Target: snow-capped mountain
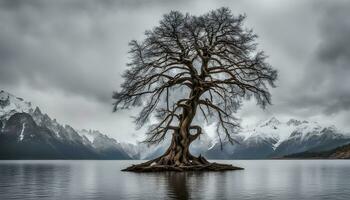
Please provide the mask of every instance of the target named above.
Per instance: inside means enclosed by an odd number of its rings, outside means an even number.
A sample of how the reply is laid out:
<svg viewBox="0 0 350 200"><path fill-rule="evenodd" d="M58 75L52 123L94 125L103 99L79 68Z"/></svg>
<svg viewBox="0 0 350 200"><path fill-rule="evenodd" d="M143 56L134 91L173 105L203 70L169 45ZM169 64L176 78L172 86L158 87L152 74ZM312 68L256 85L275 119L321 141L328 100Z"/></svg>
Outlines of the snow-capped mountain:
<svg viewBox="0 0 350 200"><path fill-rule="evenodd" d="M120 142L98 131L88 130L77 130L68 125L62 125L55 119L51 118L37 107L34 108L31 103L15 96L4 91L0 91L0 159L131 159L149 159L157 157L164 153L170 144L170 137L158 145L154 146L149 146L143 143L133 144ZM333 126L327 127L315 122L302 121L294 119L291 119L286 122L282 122L274 117L255 126L243 128L238 134L232 135L238 143L231 144L226 142L221 145L217 138L211 138L205 134L201 135L200 139L193 142L190 147L192 154L197 155L201 154L210 159L260 159L278 157L305 151L322 151L331 149L345 144L350 143L350 137Z"/></svg>
<svg viewBox="0 0 350 200"><path fill-rule="evenodd" d="M116 140L95 131L79 132L69 125L61 125L56 119L52 119L46 114L42 113L39 107L33 108L32 104L2 90L0 94L0 159L131 159L123 150ZM94 140L89 139L90 135L95 137Z"/></svg>
<svg viewBox="0 0 350 200"><path fill-rule="evenodd" d="M105 158L112 159L116 159L120 158L124 159L129 158L133 158L133 156L128 154L125 150L124 152L123 146L116 140L107 136L96 130L86 130L84 129L77 132L83 137L85 142L93 146L93 148L97 150L99 154L104 154ZM118 155L118 157L115 156Z"/></svg>
<svg viewBox="0 0 350 200"><path fill-rule="evenodd" d="M346 144L350 142L350 138L348 134L345 134L336 129L334 126L324 127L316 123L309 123L305 124L302 124L296 127L287 139L282 141L278 146L272 156L278 157L282 156L301 152L306 151L324 151L332 149Z"/></svg>
<svg viewBox="0 0 350 200"><path fill-rule="evenodd" d="M314 122L303 121L292 119L286 122L282 122L274 117L256 126L243 129L240 133L234 136L234 137L238 143L232 145L224 142L222 151L218 141L215 141L213 145L205 154L208 157L213 159L217 158L224 159L257 159L278 157L290 154L311 150L326 150L349 143L350 139L349 135L337 130L334 126L326 127Z"/></svg>
<svg viewBox="0 0 350 200"><path fill-rule="evenodd" d="M13 114L18 113L24 112L28 113L33 111L33 109L31 103L29 102L24 101L22 98L17 97L2 90L0 92L0 121L8 120Z"/></svg>

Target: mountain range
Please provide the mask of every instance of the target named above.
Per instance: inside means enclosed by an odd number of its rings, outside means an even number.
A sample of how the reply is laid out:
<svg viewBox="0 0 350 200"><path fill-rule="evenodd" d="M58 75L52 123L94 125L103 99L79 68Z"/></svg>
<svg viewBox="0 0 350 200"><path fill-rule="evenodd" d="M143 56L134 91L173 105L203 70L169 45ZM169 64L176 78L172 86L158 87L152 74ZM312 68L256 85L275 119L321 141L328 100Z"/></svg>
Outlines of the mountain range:
<svg viewBox="0 0 350 200"><path fill-rule="evenodd" d="M97 131L77 130L68 125L62 125L54 119L51 119L48 115L43 113L38 106L34 109L31 103L24 100L4 91L0 91L0 159L131 159L131 157L125 152L117 141Z"/></svg>
<svg viewBox="0 0 350 200"><path fill-rule="evenodd" d="M286 155L293 154L310 150L313 151L326 151L346 144L350 142L349 134L341 132L334 126L323 126L316 122L301 121L295 119L291 119L286 122L281 122L273 116L271 119L251 128L244 129L238 134L233 136L238 143L233 145L228 143L224 143L221 151L221 146L219 142L215 142L212 147L209 148L205 155L209 158L232 159L259 159L278 158Z"/></svg>
<svg viewBox="0 0 350 200"><path fill-rule="evenodd" d="M0 93L0 159L150 159L159 156L165 151L169 144L171 138L167 138L163 143L150 147L143 143L135 144L120 142L96 130L78 130L68 125L63 125L42 112L39 107L34 107L31 103L2 90ZM216 137L212 138L204 134L196 141L191 144L190 150L195 156L200 154L210 159L260 159L279 158L287 155L310 151L315 152L329 151L333 149L350 143L350 138L349 134L339 130L334 126L324 126L316 122L311 122L291 119L283 123L273 116L272 118L257 125L243 128L239 133L232 135L237 142L233 144L226 142L220 144L220 140Z"/></svg>

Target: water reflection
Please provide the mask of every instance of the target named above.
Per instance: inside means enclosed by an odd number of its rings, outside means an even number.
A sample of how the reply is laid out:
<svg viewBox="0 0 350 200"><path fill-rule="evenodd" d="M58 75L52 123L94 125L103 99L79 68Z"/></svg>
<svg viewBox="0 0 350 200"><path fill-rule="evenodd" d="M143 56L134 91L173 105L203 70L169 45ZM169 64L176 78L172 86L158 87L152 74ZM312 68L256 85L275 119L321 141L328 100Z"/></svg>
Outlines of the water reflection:
<svg viewBox="0 0 350 200"><path fill-rule="evenodd" d="M0 161L0 199L116 199L120 200L129 199L135 200L148 199L175 199L179 200L196 199L303 199L347 199L350 195L350 161L321 160L315 161L276 161L235 161L236 164L246 169L242 171L220 172L190 172L178 173L174 172L162 173L141 173L121 172L120 169L125 167L131 163L140 161Z"/></svg>
<svg viewBox="0 0 350 200"><path fill-rule="evenodd" d="M233 195L236 188L235 189L236 184L240 182L240 177L234 175L238 175L241 172L237 171L233 171L229 172L182 172L180 173L176 172L156 173L136 174L140 182L141 180L147 180L149 185L156 186L154 187L147 186L154 191L163 191L165 194L158 194L154 193L154 196L160 197L164 195L167 199L185 200L190 199L224 199Z"/></svg>
<svg viewBox="0 0 350 200"><path fill-rule="evenodd" d="M67 191L68 184L71 180L70 167L69 165L52 164L38 163L32 163L28 161L27 162L1 163L0 168L0 197L5 194L6 195L13 194L16 198L20 199L24 199L49 198L58 198ZM1 199L7 199L5 198L0 198Z"/></svg>
<svg viewBox="0 0 350 200"><path fill-rule="evenodd" d="M166 173L162 175L165 180L166 180L167 184L167 189L170 198L175 199L184 200L189 199L189 192L188 179L189 174L185 173L177 173L169 172L171 173Z"/></svg>
<svg viewBox="0 0 350 200"><path fill-rule="evenodd" d="M208 187L207 182L204 180L209 174L205 172L185 172L181 173L171 172L167 172L169 173L164 173L161 175L166 182L165 186L168 195L167 196L172 199L182 200L193 199L198 199L199 197L198 195L205 195L205 191ZM197 196L193 196L196 195L197 194ZM224 176L222 173L221 174Z"/></svg>

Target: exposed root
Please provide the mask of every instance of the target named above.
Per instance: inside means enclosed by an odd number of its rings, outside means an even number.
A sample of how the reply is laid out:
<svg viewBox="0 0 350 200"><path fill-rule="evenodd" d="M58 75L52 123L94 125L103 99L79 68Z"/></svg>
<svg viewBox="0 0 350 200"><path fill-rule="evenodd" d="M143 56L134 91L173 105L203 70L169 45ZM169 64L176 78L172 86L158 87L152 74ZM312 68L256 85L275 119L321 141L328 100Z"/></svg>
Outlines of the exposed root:
<svg viewBox="0 0 350 200"><path fill-rule="evenodd" d="M153 172L174 171L180 172L185 171L216 171L237 170L243 170L243 168L238 167L228 164L221 164L213 162L213 163L208 162L204 157L200 156L198 158L196 157L192 157L192 158L189 162L185 163L168 165L167 164L163 164L164 160L162 157L143 163L135 165L133 165L127 168L122 170L122 171L143 172ZM159 161L161 161L161 164L159 164Z"/></svg>

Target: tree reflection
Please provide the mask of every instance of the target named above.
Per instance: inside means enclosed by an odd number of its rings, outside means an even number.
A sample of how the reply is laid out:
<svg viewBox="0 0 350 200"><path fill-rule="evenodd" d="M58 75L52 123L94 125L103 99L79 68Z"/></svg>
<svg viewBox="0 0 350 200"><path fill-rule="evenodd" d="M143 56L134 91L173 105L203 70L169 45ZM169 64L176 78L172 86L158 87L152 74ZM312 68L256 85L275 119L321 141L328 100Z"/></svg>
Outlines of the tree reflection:
<svg viewBox="0 0 350 200"><path fill-rule="evenodd" d="M166 183L165 186L166 186L167 196L172 199L180 200L195 199L195 197L191 195L193 190L198 190L198 188L203 188L203 178L206 173L204 172L166 172L168 173L163 173L162 175ZM196 187L196 189L193 188Z"/></svg>

